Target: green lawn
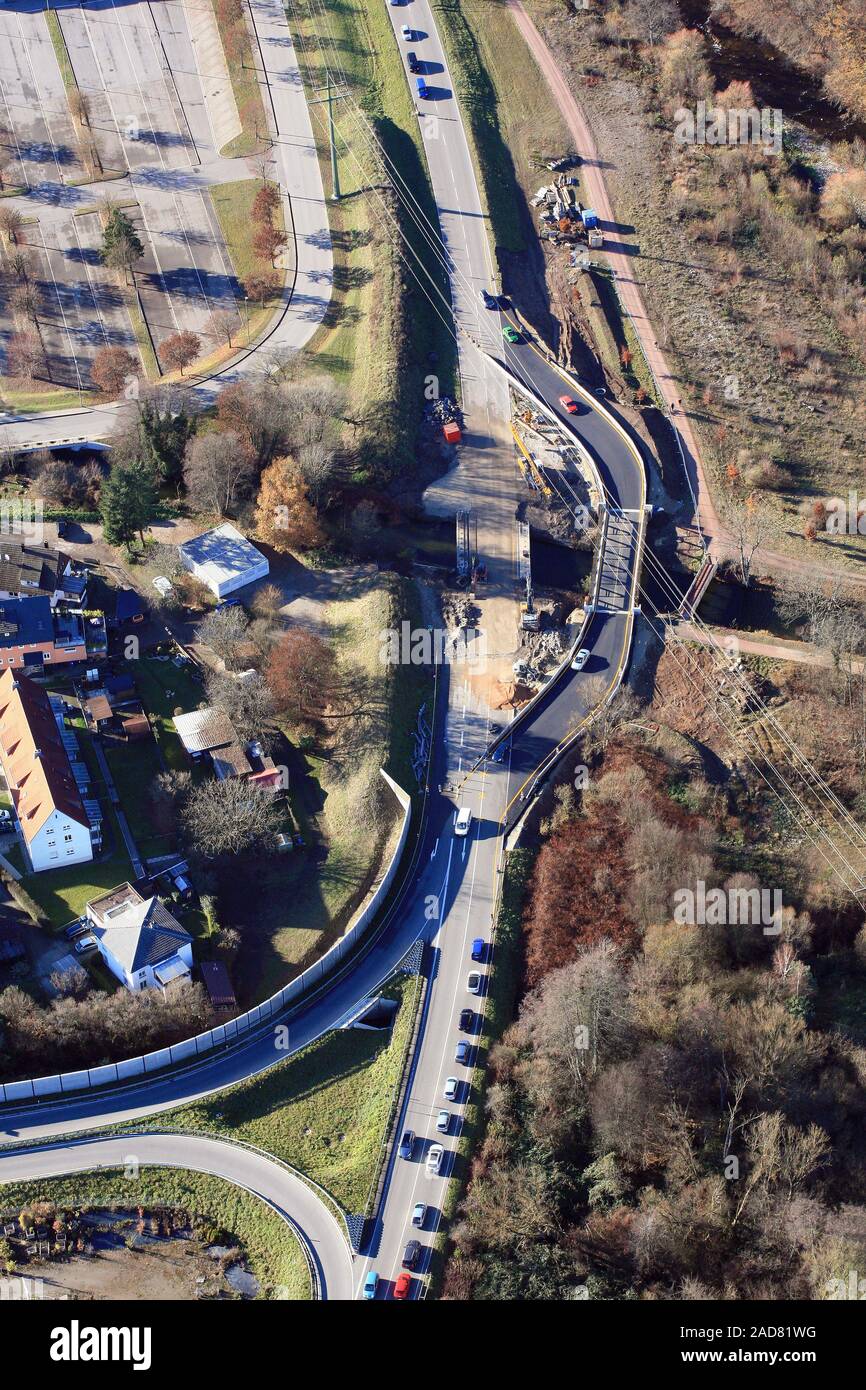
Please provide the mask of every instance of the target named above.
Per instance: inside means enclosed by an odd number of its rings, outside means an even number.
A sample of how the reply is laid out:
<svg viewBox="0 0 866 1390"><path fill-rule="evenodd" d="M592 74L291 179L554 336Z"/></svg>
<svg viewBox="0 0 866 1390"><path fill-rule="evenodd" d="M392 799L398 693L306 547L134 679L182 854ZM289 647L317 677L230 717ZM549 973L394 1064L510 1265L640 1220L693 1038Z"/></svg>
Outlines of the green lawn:
<svg viewBox="0 0 866 1390"><path fill-rule="evenodd" d="M347 1212L364 1212L378 1171L383 1139L400 1079L414 1015L418 979L402 977L384 992L402 1002L391 1032L347 1030L334 1031L304 1051L264 1075L200 1103L171 1111L149 1122L147 1127L228 1132L292 1164L324 1187Z"/></svg>
<svg viewBox="0 0 866 1390"><path fill-rule="evenodd" d="M151 812L150 792L151 784L162 769L162 765L156 743L152 738L136 742L103 745L109 768L125 814L141 857L149 858L168 853L176 847L176 835L161 833L155 828Z"/></svg>
<svg viewBox="0 0 866 1390"><path fill-rule="evenodd" d="M307 1261L293 1232L280 1217L254 1195L212 1176L179 1169L144 1165L134 1180L119 1172L102 1172L0 1185L0 1207L13 1211L39 1199L86 1210L130 1210L134 1216L136 1207L171 1206L206 1219L220 1234L220 1244L240 1244L250 1268L262 1286L262 1297L279 1297L292 1300L305 1300L311 1297Z"/></svg>
<svg viewBox="0 0 866 1390"><path fill-rule="evenodd" d="M169 660L161 661L151 657L144 657L135 663L134 671L138 692L150 717L152 727L167 764L174 770L190 770L190 762L172 723L176 708L189 713L205 701L204 689Z"/></svg>
<svg viewBox="0 0 866 1390"><path fill-rule="evenodd" d="M226 144L219 153L227 158L251 155L266 149L269 141L269 128L262 101L258 77L259 53L253 51L253 45L243 9L241 9L239 19L230 23L218 21L224 49L234 44L234 57L230 60L226 52L228 70L242 127L241 133ZM226 44L231 30L231 42Z"/></svg>

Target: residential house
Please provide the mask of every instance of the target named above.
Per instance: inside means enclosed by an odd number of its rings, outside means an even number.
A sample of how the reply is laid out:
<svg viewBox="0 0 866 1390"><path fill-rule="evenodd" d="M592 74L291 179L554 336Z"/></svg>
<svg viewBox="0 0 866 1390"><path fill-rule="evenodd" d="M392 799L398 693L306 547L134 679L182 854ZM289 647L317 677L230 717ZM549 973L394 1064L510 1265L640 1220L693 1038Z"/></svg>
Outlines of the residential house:
<svg viewBox="0 0 866 1390"><path fill-rule="evenodd" d="M254 740L244 745L227 714L217 707L209 707L174 717L175 728L187 753L194 763L209 759L218 780L241 777L260 787L278 790L281 784L280 771L263 751L260 744Z"/></svg>
<svg viewBox="0 0 866 1390"><path fill-rule="evenodd" d="M184 567L209 588L219 600L243 587L267 576L269 572L269 563L265 555L250 542L229 522L179 545L179 557Z"/></svg>
<svg viewBox="0 0 866 1390"><path fill-rule="evenodd" d="M0 537L0 599L31 597L46 597L53 608L65 604L86 608L87 571L65 554L51 549L48 544L32 545L6 537Z"/></svg>
<svg viewBox="0 0 866 1390"><path fill-rule="evenodd" d="M86 917L97 943L99 952L111 972L127 989L138 991L144 988L166 988L173 983L190 978L193 961L191 936L176 920L157 896L145 898L129 883L124 883L110 892L88 903L86 909Z"/></svg>
<svg viewBox="0 0 866 1390"><path fill-rule="evenodd" d="M44 689L26 677L6 669L0 676L0 761L12 800L23 845L35 872L93 860L95 831L74 775L62 726L62 714L57 715Z"/></svg>
<svg viewBox="0 0 866 1390"><path fill-rule="evenodd" d="M88 654L86 634L82 615L70 610L52 609L49 598L43 597L0 599L0 668L15 670L41 670L46 667L84 661Z"/></svg>
<svg viewBox="0 0 866 1390"><path fill-rule="evenodd" d="M228 971L223 961L207 961L200 964L201 977L212 1009L216 1014L229 1014L237 1011L237 1002Z"/></svg>

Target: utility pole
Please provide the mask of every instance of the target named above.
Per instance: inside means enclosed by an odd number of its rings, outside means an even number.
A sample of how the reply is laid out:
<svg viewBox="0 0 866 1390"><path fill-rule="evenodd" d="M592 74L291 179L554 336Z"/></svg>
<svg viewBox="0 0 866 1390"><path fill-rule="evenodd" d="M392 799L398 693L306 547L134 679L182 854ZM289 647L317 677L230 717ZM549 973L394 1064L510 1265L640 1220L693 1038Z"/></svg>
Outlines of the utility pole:
<svg viewBox="0 0 866 1390"><path fill-rule="evenodd" d="M327 103L328 111L328 122L332 181L332 197L333 201L339 201L341 197L336 149L336 139L334 117L334 101L339 98L339 94L335 92L332 86L330 73L328 71L326 79L326 96L312 100L309 104L318 104Z"/></svg>

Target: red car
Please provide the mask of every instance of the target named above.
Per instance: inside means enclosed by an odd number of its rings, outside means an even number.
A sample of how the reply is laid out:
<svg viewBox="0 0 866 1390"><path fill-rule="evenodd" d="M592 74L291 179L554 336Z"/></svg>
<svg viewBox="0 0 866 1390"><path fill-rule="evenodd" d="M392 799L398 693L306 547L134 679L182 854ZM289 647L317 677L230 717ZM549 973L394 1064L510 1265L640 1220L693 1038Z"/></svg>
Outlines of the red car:
<svg viewBox="0 0 866 1390"><path fill-rule="evenodd" d="M400 1300L404 1300L408 1298L411 1285L411 1277L409 1273L403 1272L398 1277L395 1282L393 1293L394 1299Z"/></svg>
<svg viewBox="0 0 866 1390"><path fill-rule="evenodd" d="M577 414L579 409L577 402L573 398L568 395L562 395L559 399L560 403L569 414Z"/></svg>

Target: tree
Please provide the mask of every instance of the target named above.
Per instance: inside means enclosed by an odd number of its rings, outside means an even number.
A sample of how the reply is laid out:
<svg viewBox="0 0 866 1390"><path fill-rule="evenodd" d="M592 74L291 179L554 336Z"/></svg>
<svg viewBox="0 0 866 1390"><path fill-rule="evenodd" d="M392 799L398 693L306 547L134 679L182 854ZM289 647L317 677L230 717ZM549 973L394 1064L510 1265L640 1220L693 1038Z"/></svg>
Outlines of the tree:
<svg viewBox="0 0 866 1390"><path fill-rule="evenodd" d="M115 463L103 484L99 501L105 540L111 545L128 545L138 535L144 544L144 531L149 525L156 503L156 493L152 473L140 464Z"/></svg>
<svg viewBox="0 0 866 1390"><path fill-rule="evenodd" d="M30 329L12 334L8 341L6 351L8 374L14 377L20 377L29 382L44 372L46 366L44 350L40 337L34 330Z"/></svg>
<svg viewBox="0 0 866 1390"><path fill-rule="evenodd" d="M67 98L72 115L81 124L90 127L90 111L88 98L78 87L67 90Z"/></svg>
<svg viewBox="0 0 866 1390"><path fill-rule="evenodd" d="M188 394L168 383L143 388L139 395L137 416L132 420L125 423L113 440L114 455L126 462L141 462L163 481L178 483L182 477L185 449L194 432L195 422L190 412Z"/></svg>
<svg viewBox="0 0 866 1390"><path fill-rule="evenodd" d="M755 554L766 539L770 528L769 517L758 510L754 504L754 495L750 494L743 507L739 509L733 522L731 534L736 550L740 578L744 587L749 588Z"/></svg>
<svg viewBox="0 0 866 1390"><path fill-rule="evenodd" d="M271 222L276 211L280 204L280 196L277 186L270 182L264 182L255 195L252 207L252 215L255 221L261 223L267 223Z"/></svg>
<svg viewBox="0 0 866 1390"><path fill-rule="evenodd" d="M233 338L240 328L240 319L234 311L219 310L211 313L206 322L205 333L220 345L233 346Z"/></svg>
<svg viewBox="0 0 866 1390"><path fill-rule="evenodd" d="M652 46L659 43L661 39L675 31L680 25L679 9L674 0L629 0L626 12L626 21L637 36L645 40Z"/></svg>
<svg viewBox="0 0 866 1390"><path fill-rule="evenodd" d="M113 205L108 205L102 240L101 257L104 264L110 268L123 271L127 276L144 254L144 247L132 222L124 210Z"/></svg>
<svg viewBox="0 0 866 1390"><path fill-rule="evenodd" d="M333 651L321 637L303 628L293 627L286 631L272 649L266 667L265 678L273 696L276 708L287 715L293 722L299 723L324 717L329 704L336 698L339 688L338 668Z"/></svg>
<svg viewBox="0 0 866 1390"><path fill-rule="evenodd" d="M284 233L269 223L260 223L256 230L253 239L253 248L256 254L264 259L269 259L274 266L277 256L286 247L286 237Z"/></svg>
<svg viewBox="0 0 866 1390"><path fill-rule="evenodd" d="M159 348L160 355L170 369L179 369L182 377L186 368L199 356L201 345L198 336L187 329L163 340Z"/></svg>
<svg viewBox="0 0 866 1390"><path fill-rule="evenodd" d="M105 346L96 353L91 368L91 376L96 385L107 395L113 398L119 396L130 377L136 377L138 372L138 363L129 351L118 346Z"/></svg>
<svg viewBox="0 0 866 1390"><path fill-rule="evenodd" d="M224 429L235 432L254 452L259 470L271 461L275 451L284 451L287 446L291 418L288 399L286 391L263 382L252 384L240 380L224 388L217 400L217 418Z"/></svg>
<svg viewBox="0 0 866 1390"><path fill-rule="evenodd" d="M298 452L298 463L311 501L316 508L320 508L327 502L329 493L338 476L338 464L335 451L327 446L322 440L303 445Z"/></svg>
<svg viewBox="0 0 866 1390"><path fill-rule="evenodd" d="M9 270L17 280L26 281L32 272L32 259L26 250L19 248L9 252L6 263Z"/></svg>
<svg viewBox="0 0 866 1390"><path fill-rule="evenodd" d="M190 504L197 509L219 517L233 513L238 505L250 493L255 477L255 461L249 445L232 431L195 436L187 445L183 474Z"/></svg>
<svg viewBox="0 0 866 1390"><path fill-rule="evenodd" d="M22 319L36 323L39 311L42 306L42 297L38 285L31 281L26 280L17 284L10 294L9 301L15 315Z"/></svg>
<svg viewBox="0 0 866 1390"><path fill-rule="evenodd" d="M192 849L206 858L240 854L254 846L263 847L277 832L281 818L271 790L259 788L238 776L221 781L207 781L192 789L181 814L183 829Z"/></svg>
<svg viewBox="0 0 866 1390"><path fill-rule="evenodd" d="M272 693L262 675L258 672L244 673L243 680L227 673L213 671L208 674L206 690L209 703L225 711L242 740L267 738L274 730L274 701ZM239 610L223 610L233 612Z"/></svg>
<svg viewBox="0 0 866 1390"><path fill-rule="evenodd" d="M310 548L323 544L325 533L320 525L314 509L307 498L305 482L298 468L290 458L278 458L262 474L256 506L257 534L275 549L282 552Z"/></svg>
<svg viewBox="0 0 866 1390"><path fill-rule="evenodd" d="M278 288L279 280L276 272L272 271L266 274L255 273L247 276L242 282L245 295L250 300L258 304L263 304L274 296Z"/></svg>
<svg viewBox="0 0 866 1390"><path fill-rule="evenodd" d="M9 244L13 245L17 243L18 234L23 223L22 214L16 208L8 206L0 206L0 230L5 236Z"/></svg>
<svg viewBox="0 0 866 1390"><path fill-rule="evenodd" d="M245 636L248 625L248 619L242 607L230 607L218 611L213 609L195 629L196 641L202 645L210 648L228 667L237 666L238 649Z"/></svg>

